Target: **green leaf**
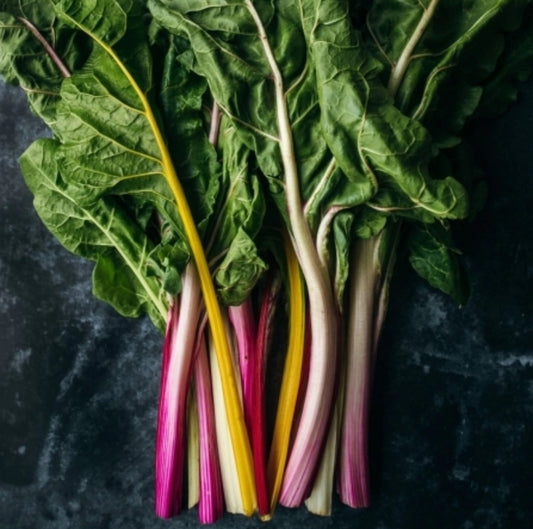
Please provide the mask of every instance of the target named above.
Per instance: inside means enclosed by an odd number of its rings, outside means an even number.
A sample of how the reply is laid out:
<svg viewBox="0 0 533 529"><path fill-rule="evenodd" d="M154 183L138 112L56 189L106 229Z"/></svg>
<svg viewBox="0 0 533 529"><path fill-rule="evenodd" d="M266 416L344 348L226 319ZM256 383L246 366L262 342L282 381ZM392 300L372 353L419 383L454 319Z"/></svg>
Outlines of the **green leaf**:
<svg viewBox="0 0 533 529"><path fill-rule="evenodd" d="M341 235L340 231L330 230L323 222L333 222L327 212L356 207L376 197L375 207L429 222L436 218L457 218L466 216L467 204L465 190L452 176L436 180L431 178L428 168L433 152L430 136L422 126L397 110L379 77L382 67L367 51L354 31L344 2L311 0L298 3L258 1L217 2L202 0L179 3L168 0L150 0L148 6L159 24L190 43L194 56L187 56L191 67L206 79L214 98L232 122L241 142L254 153L259 168L266 178L273 198L287 221L288 213L285 191L288 173L280 151L281 143L291 142L291 156L297 169L298 187L311 231ZM290 141L279 120L285 104L288 114ZM283 85L283 101L279 100L273 80L279 72ZM267 42L260 35L265 30ZM345 243L339 239L337 247Z"/></svg>
<svg viewBox="0 0 533 529"><path fill-rule="evenodd" d="M205 108L212 104L205 79L195 74L179 60L188 50L185 42L170 35L166 34L159 44L152 47L155 62L159 62L162 70L157 88L160 98L161 117L166 134L168 144L175 166L185 190L198 227L202 234L206 228L206 223L212 217L220 190L220 175L221 169L214 146L210 143L207 132L210 126L210 113L206 115Z"/></svg>
<svg viewBox="0 0 533 529"><path fill-rule="evenodd" d="M129 6L128 2L109 2L102 9L112 9L110 4L115 3L114 12L123 13L115 19L110 18L103 27L75 3L63 2L58 8L63 18L84 32L95 48L86 64L63 82L55 130L62 142L58 152L58 161L64 178L80 190L77 200L84 205L108 195L122 196L132 210L139 210L146 203L152 204L163 218L169 221L182 238L186 238L173 193L170 188L174 168L166 157L168 153L157 117L156 105L146 96L152 85L152 65L143 13L137 4L129 14L122 11ZM112 30L107 26L114 20L118 27Z"/></svg>
<svg viewBox="0 0 533 529"><path fill-rule="evenodd" d="M153 248L153 244L138 225L110 198L82 207L75 198L79 191L63 179L56 162L57 140L43 139L33 143L21 158L21 165L26 183L34 195L34 206L42 221L67 250L96 262L93 278L93 291L97 296L113 305L123 315L134 317L147 313L161 330L164 326L167 310L167 298L159 282L148 274L148 256Z"/></svg>
<svg viewBox="0 0 533 529"><path fill-rule="evenodd" d="M465 303L469 294L469 285L466 272L458 251L453 245L450 232L440 224L428 225L413 225L410 230L408 238L409 260L415 271L431 285L449 295L461 306Z"/></svg>
<svg viewBox="0 0 533 529"><path fill-rule="evenodd" d="M75 0L60 0L56 6L56 12L60 18L70 25L75 28L79 28L112 46L115 44L125 35L128 24L128 14L131 10L133 4L132 0L115 0L108 2L102 2L98 0L85 0L82 2Z"/></svg>
<svg viewBox="0 0 533 529"><path fill-rule="evenodd" d="M322 112L321 118L328 143L345 174L350 175L350 165L360 164L360 168L354 167L355 172L363 171L377 194L383 179L387 186L395 189L393 196L406 197L412 204L412 208L439 218L460 218L466 215L465 193L460 183L450 177L440 180L431 179L428 168L432 153L431 139L426 130L416 121L402 114L393 104L391 98L378 77L379 69L367 56L366 49L350 28L350 23L346 16L342 16L345 7L338 2L327 10L322 8L324 19L319 18L315 23L316 28L311 35ZM347 153L344 159L339 152ZM317 2L321 6L327 2Z"/></svg>
<svg viewBox="0 0 533 529"><path fill-rule="evenodd" d="M522 17L524 7L530 0L482 0L474 2L470 0L390 0L375 0L368 16L369 37L375 44L376 52L386 65L385 75L389 77L389 87L394 87L395 102L403 112L421 121L431 133L434 140L443 148L457 143L466 120L473 114L479 103L483 85L495 69L504 48L506 32L516 29Z"/></svg>
<svg viewBox="0 0 533 529"><path fill-rule="evenodd" d="M219 199L217 214L213 222L213 231L215 235L210 246L210 250L213 256L219 255L229 247L238 229L244 229L252 239L256 237L262 226L266 208L263 192L259 179L255 156L242 141L231 120L222 118L220 126L220 132L218 146L223 161L222 172L220 179L221 192Z"/></svg>
<svg viewBox="0 0 533 529"><path fill-rule="evenodd" d="M238 229L228 250L223 261L217 268L215 274L215 278L221 298L226 305L238 305L250 295L252 288L267 268L267 266L258 254L256 245L243 229Z"/></svg>
<svg viewBox="0 0 533 529"><path fill-rule="evenodd" d="M6 82L20 85L26 92L31 110L53 128L61 83L68 73L80 67L86 60L91 47L78 33L58 19L54 12L54 0L2 0L0 4L0 73Z"/></svg>

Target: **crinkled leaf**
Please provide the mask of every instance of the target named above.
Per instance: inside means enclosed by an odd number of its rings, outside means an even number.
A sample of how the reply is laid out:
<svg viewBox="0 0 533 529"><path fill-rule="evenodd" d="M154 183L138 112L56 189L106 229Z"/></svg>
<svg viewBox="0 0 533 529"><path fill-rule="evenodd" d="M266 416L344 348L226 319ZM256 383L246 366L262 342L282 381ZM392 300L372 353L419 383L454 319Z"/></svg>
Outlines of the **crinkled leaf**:
<svg viewBox="0 0 533 529"><path fill-rule="evenodd" d="M467 118L471 116L477 107L482 93L482 85L495 69L505 43L505 32L514 29L520 23L523 8L529 0L486 0L473 2L469 0L375 0L372 5L368 19L371 37L375 42L378 54L387 65L386 75L391 77L402 68L397 67L401 57L414 39L415 45L405 57L407 68L392 85L397 105L403 112L422 121L439 145L444 146L455 144ZM426 15L429 19L426 27L420 32L420 22Z"/></svg>
<svg viewBox="0 0 533 529"><path fill-rule="evenodd" d="M206 78L214 98L231 119L243 144L254 153L259 168L267 178L273 198L287 218L284 196L285 175L279 149L282 138L279 120L280 104L287 107L292 145L302 201L307 204L306 214L312 230L341 237L334 244L338 250L346 243L342 230L333 230L326 224L334 221L329 212L356 206L376 197L376 208L430 222L436 217L458 218L466 215L467 203L464 188L450 176L437 180L430 177L428 166L433 154L431 139L422 125L398 112L379 77L381 65L369 55L351 24L346 3L330 0L310 0L297 3L241 0L235 2L198 0L181 3L168 0L149 0L148 5L159 24L188 41L195 55L187 57L191 68ZM283 81L283 102L277 100L273 80L278 69ZM269 55L260 36L263 28L268 38Z"/></svg>
<svg viewBox="0 0 533 529"><path fill-rule="evenodd" d="M336 267L334 273L334 278L335 292L338 306L342 312L344 295L346 283L350 275L351 265L350 259L353 240L352 234L353 234L352 228L354 219L352 215L345 212L341 212L335 216L333 223L335 250L336 257L335 261Z"/></svg>
<svg viewBox="0 0 533 529"><path fill-rule="evenodd" d="M412 202L414 212L428 213L435 217L460 218L466 215L465 193L460 183L450 177L440 180L432 179L427 168L432 154L431 140L426 131L418 122L405 116L392 104L392 100L378 78L379 69L366 57L366 49L351 29L348 17L342 16L345 6L340 2L336 2L327 9L322 5L328 2L316 2L320 8L318 14L320 18L316 21L312 35L312 48L315 59L323 125L328 142L345 174L349 174L349 160L357 160L369 181L373 182L374 192L378 192L382 178L395 190L394 195L404 195ZM335 149L338 144L344 145L343 151L348 153L345 163Z"/></svg>
<svg viewBox="0 0 533 529"><path fill-rule="evenodd" d="M222 119L218 146L223 158L221 181L222 190L214 225L215 236L212 240L211 253L216 256L225 250L233 239L238 228L242 228L254 239L261 228L265 212L265 201L258 177L256 164L254 155L243 143L230 120Z"/></svg>
<svg viewBox="0 0 533 529"><path fill-rule="evenodd" d="M458 250L454 247L449 230L444 229L441 224L432 225L412 225L408 238L409 260L415 271L431 285L449 295L460 305L464 305L469 293L469 285L466 272L462 263Z"/></svg>
<svg viewBox="0 0 533 529"><path fill-rule="evenodd" d="M249 296L251 289L267 268L265 263L258 254L256 245L243 229L238 229L228 250L223 261L217 268L215 274L215 278L219 292L224 303L228 305L239 305L245 298Z"/></svg>
<svg viewBox="0 0 533 529"><path fill-rule="evenodd" d="M115 0L108 2L102 2L98 0L86 0L82 2L75 0L61 0L57 2L56 11L60 17L75 28L79 28L112 46L115 44L125 35L128 24L128 13L131 11L133 0Z"/></svg>
<svg viewBox="0 0 533 529"><path fill-rule="evenodd" d="M161 114L168 140L169 149L181 181L187 192L188 200L197 220L197 225L202 232L206 229L205 223L212 215L220 188L220 167L215 149L209 141L208 134L210 123L206 123L205 106L211 104L207 91L207 85L204 78L197 75L184 66L178 59L181 54L186 53L186 47L180 40L169 36L153 51L158 53L154 60L158 59L163 65L162 69L160 87Z"/></svg>
<svg viewBox="0 0 533 529"><path fill-rule="evenodd" d="M0 56L0 73L6 82L18 84L26 91L31 110L50 126L54 127L56 107L59 100L59 90L65 75L37 37L35 31L39 33L55 53L59 62L69 71L79 68L86 60L91 47L82 36L57 18L54 9L55 0L2 0L0 4L0 45L2 49ZM34 32L20 18L34 25Z"/></svg>
<svg viewBox="0 0 533 529"><path fill-rule="evenodd" d="M110 197L85 207L80 205L75 197L78 193L60 174L56 161L57 141L49 139L35 141L21 158L21 165L26 183L34 195L34 206L43 222L61 243L71 252L97 262L93 276L93 288L95 295L112 304L117 311L125 315L135 317L147 312L159 329L163 329L167 308L166 296L159 282L148 274L148 255L154 246L143 231Z"/></svg>
<svg viewBox="0 0 533 529"><path fill-rule="evenodd" d="M103 26L83 7L74 2L64 1L58 7L62 18L85 33L87 38L94 42L94 49L86 64L63 83L56 130L62 144L58 152L60 166L65 178L83 188L77 200L86 204L108 194L125 196L137 209L147 202L153 204L163 218L172 223L174 229L184 237L181 221L169 183L171 167L165 157L166 145L163 137L155 104L148 96L152 87L152 62L142 6L128 2L102 2L98 9L110 10L109 18ZM118 26L112 30L108 26L114 22Z"/></svg>
<svg viewBox="0 0 533 529"><path fill-rule="evenodd" d="M223 119L212 109L206 116L205 107L213 104L209 97L206 80L188 68L186 56L190 51L186 41L167 33L158 39L161 45L168 48L164 58L161 93L162 108L170 145L176 161L176 166L191 199L191 206L200 218L209 219L209 224L205 229L205 247L209 257L215 268L231 246L239 229L244 230L251 240L255 239L262 225L265 209L263 195L256 172L255 156L243 143L230 120ZM225 286L223 298L237 304L245 293L250 291L254 285L239 283L233 293ZM206 132L213 120L218 133L210 140ZM230 275L231 264L226 258L224 265L226 276ZM249 278L255 282L259 276L252 273ZM234 264L240 269L243 264L239 261ZM238 252L231 252L233 256L238 256ZM217 153L222 162L218 162ZM242 281L244 276L239 271Z"/></svg>
<svg viewBox="0 0 533 529"><path fill-rule="evenodd" d="M378 211L368 207L358 209L355 217L354 230L357 238L369 238L375 236L382 231L386 224L387 220L387 216Z"/></svg>
<svg viewBox="0 0 533 529"><path fill-rule="evenodd" d="M190 2L181 5L155 1L148 4L160 23L171 31L188 39L195 54L190 64L198 73L206 77L214 97L224 112L235 118L234 125L242 143L254 153L258 166L269 182L273 198L282 212L286 214L283 190L283 172L278 145L279 141L274 89L271 79L272 73L259 38L256 24L245 2ZM269 2L255 2L254 6L268 30L271 43L287 84L287 101L292 117L293 137L299 165L302 197L307 200L328 168L332 158L322 137L312 63L306 59L305 38L296 24L301 19L294 4L274 5ZM340 189L345 178L340 173L338 179L329 181Z"/></svg>

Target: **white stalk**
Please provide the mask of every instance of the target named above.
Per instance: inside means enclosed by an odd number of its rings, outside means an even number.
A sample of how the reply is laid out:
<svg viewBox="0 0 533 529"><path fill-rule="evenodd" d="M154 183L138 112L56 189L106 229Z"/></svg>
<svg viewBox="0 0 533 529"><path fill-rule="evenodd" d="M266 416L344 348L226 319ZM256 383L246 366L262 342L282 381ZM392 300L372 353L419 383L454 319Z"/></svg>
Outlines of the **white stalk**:
<svg viewBox="0 0 533 529"><path fill-rule="evenodd" d="M379 264L376 258L380 240L379 236L357 241L354 260L356 265L351 284L347 342L346 376L344 407L342 422L343 428L341 436L339 460L339 494L342 502L353 507L364 507L369 505L370 497L368 458L368 420L372 381L374 342L374 317L378 293L379 275Z"/></svg>
<svg viewBox="0 0 533 529"><path fill-rule="evenodd" d="M388 86L389 93L394 96L399 88L408 67L414 51L428 26L434 14L439 1L440 0L431 0L428 6L424 8L422 16L417 25L410 38L403 49L401 54L391 71Z"/></svg>
<svg viewBox="0 0 533 529"><path fill-rule="evenodd" d="M333 492L334 479L337 460L337 455L340 432L342 409L342 396L340 391L335 403L334 411L332 416L324 451L314 484L310 496L306 499L305 504L308 510L312 513L321 516L330 516L332 512Z"/></svg>
<svg viewBox="0 0 533 529"><path fill-rule="evenodd" d="M331 366L335 364L337 341L337 320L335 303L329 277L323 269L316 249L311 231L304 215L300 192L300 184L288 108L283 85L283 79L261 20L251 0L245 0L245 4L255 22L267 61L271 70L275 90L279 143L284 173L287 208L292 232L292 241L307 285L312 339L309 376L302 413L286 469L286 473L281 492L280 501L284 506L296 506L301 504L309 490L321 454L333 398L335 373L332 373Z"/></svg>
<svg viewBox="0 0 533 529"><path fill-rule="evenodd" d="M220 369L213 340L209 338L209 358L211 367L211 371L216 430L217 443L219 448L219 457L222 483L227 512L237 514L244 514L244 508L240 489L234 450L229 429L226 410L224 403L222 384ZM228 327L226 323L226 334L228 331Z"/></svg>

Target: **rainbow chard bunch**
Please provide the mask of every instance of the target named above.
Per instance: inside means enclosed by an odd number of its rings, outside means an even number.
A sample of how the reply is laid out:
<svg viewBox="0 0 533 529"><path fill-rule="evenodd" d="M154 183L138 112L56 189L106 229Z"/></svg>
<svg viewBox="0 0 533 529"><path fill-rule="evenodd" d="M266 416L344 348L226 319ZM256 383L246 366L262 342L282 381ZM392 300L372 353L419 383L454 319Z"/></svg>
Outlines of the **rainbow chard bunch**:
<svg viewBox="0 0 533 529"><path fill-rule="evenodd" d="M197 504L200 522L212 523L226 511L269 518L279 504L329 515L334 494L353 508L370 504L368 427L373 373L379 338L387 307L388 287L400 247L420 276L462 304L468 295L467 279L451 234L454 222L474 215L482 198L462 136L466 124L476 116L499 110L515 97L514 82L524 77L532 57L531 0L375 0L371 1L305 0L290 3L279 0L60 0L1 0L0 5L0 71L5 81L19 84L26 91L31 109L49 125L52 136L38 140L21 156L21 166L41 219L68 250L94 261L93 293L130 318L147 314L164 335L155 457L155 510L164 519ZM270 428L266 418L271 410L275 420ZM266 376L275 367L280 376Z"/></svg>

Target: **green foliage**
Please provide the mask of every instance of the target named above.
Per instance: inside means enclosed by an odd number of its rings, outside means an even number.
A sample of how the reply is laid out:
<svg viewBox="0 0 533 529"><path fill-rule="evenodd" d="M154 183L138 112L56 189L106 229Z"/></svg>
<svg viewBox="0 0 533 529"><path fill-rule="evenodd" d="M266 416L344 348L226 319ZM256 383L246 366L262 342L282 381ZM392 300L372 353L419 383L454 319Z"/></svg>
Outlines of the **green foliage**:
<svg viewBox="0 0 533 529"><path fill-rule="evenodd" d="M167 145L208 254L221 298L228 304L243 301L266 268L267 219L282 216L291 232L285 190L287 176L281 153L289 141L305 216L334 284L340 306L350 273L352 240L376 236L397 219L410 226L411 263L429 282L463 302L463 275L445 223L477 211L482 193L471 182L472 165L458 150L465 124L475 116L493 114L516 97L516 82L531 71L532 0L423 0L381 0L350 2L334 0L178 1L86 0L4 0L0 2L0 73L7 82L20 84L26 90L31 108L49 124L55 140L35 145L22 160L38 208L56 198L58 211L65 207L59 193L37 184L32 175L41 173L67 190L70 203L87 212L103 208L141 237L138 250L110 252L108 244L82 244L87 223L70 218L64 226L77 226L72 239L44 214L45 221L67 248L95 260L94 291L126 314L157 313L168 296L180 292L180 274L190 256L185 233L166 179L161 141ZM214 101L223 113L215 146L209 141L208 133ZM287 109L290 132L288 138L280 123L282 108ZM148 295L141 295L136 282L144 274ZM281 99L274 83L278 75L282 84ZM398 72L400 57L406 58L404 70ZM275 203L280 213L266 212ZM119 247L127 238L117 237Z"/></svg>
<svg viewBox="0 0 533 529"><path fill-rule="evenodd" d="M56 106L59 101L59 92L64 76L40 42L24 23L23 20L30 22L53 48L61 61L69 71L74 71L83 65L92 46L84 37L59 20L55 12L55 0L2 0L0 4L0 73L7 82L21 85L25 90L32 111L46 122L50 127L54 127Z"/></svg>
<svg viewBox="0 0 533 529"><path fill-rule="evenodd" d="M408 240L409 260L415 271L431 285L450 295L459 305L463 305L467 299L469 291L469 286L465 269L460 259L460 253L453 245L450 232L438 223L433 225L413 225L410 230Z"/></svg>
<svg viewBox="0 0 533 529"><path fill-rule="evenodd" d="M35 197L34 206L43 222L59 241L71 252L95 261L96 265L93 273L94 285L93 290L96 296L112 304L121 314L134 317L147 312L157 326L162 329L165 323L168 301L160 283L148 275L149 255L154 246L141 227L137 225L111 197L83 206L77 201L78 189L62 179L56 160L56 154L59 144L54 139L43 139L35 141L21 158L21 165L26 182Z"/></svg>
<svg viewBox="0 0 533 529"><path fill-rule="evenodd" d="M7 21L1 29L2 47L8 51L0 65L5 80L33 86L28 93L33 107L46 119L57 139L52 150L47 147L47 156L40 156L42 174L52 173L68 190L69 199L86 212L113 203L113 218L120 218L122 225L130 221L134 232L138 231L143 250L136 259L122 248L125 237L115 237L116 252L110 254L105 244L93 244L88 248L70 240L66 231L58 232L53 219L44 216L46 224L69 250L97 261L93 277L95 295L109 302L122 314L133 316L148 312L160 328L165 317L166 293L176 295L181 288L180 274L189 258L186 239L172 194L164 177L165 165L156 129L161 129L171 143L171 154L200 230L207 231L216 209L221 236L210 245L217 256L225 254L224 269L233 278L231 255L236 261L238 270L243 268L235 236L241 228L240 222L246 217L253 219L246 228L252 237L258 234L264 209L256 178L249 181L231 170L223 172L214 148L208 141L204 111L207 84L177 60L179 55L187 52L182 43L167 35L155 42L151 41L146 10L142 4L128 1L82 2L62 1L45 11L32 2L3 5L9 12L0 14ZM222 297L236 301L252 288L259 275L242 273L233 285L221 284ZM53 46L57 58L73 69L63 76L36 36L36 31ZM26 171L37 171L36 155L40 146L23 157ZM86 221L79 227L74 212L66 225L76 229L72 235L76 241L80 230L88 229ZM147 282L140 282L149 290L157 287L157 296L130 287L143 274ZM33 185L36 206L43 200L50 200L43 187ZM247 256L256 255L259 270L265 269L257 251L249 252L252 239L248 238L245 250ZM37 29L33 32L15 17L28 16ZM53 39L62 34L71 36L64 49ZM249 188L253 201L241 190ZM68 47L79 41L79 49Z"/></svg>

